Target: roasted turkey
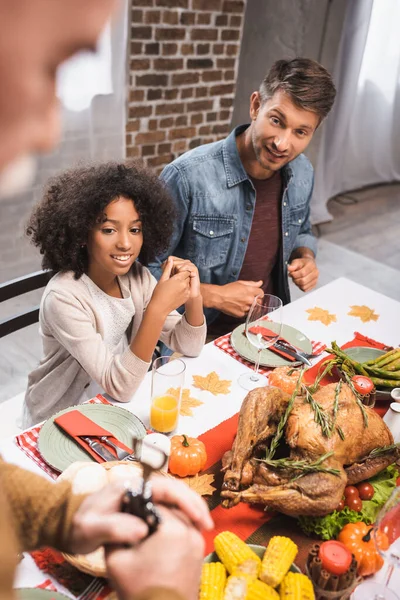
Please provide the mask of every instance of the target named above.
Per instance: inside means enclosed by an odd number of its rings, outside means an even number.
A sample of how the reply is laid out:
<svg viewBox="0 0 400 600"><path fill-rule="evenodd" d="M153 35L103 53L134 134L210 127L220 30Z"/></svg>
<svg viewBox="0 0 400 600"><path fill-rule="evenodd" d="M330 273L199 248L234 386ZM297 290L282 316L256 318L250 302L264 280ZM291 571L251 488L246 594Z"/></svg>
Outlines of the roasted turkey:
<svg viewBox="0 0 400 600"><path fill-rule="evenodd" d="M323 469L334 469L335 473L315 471L309 473L286 466L277 468L263 461L279 423L287 408L290 398L286 393L275 387L266 387L255 389L246 396L240 412L237 435L231 451L226 452L223 458L224 480L222 489L223 505L228 508L241 501L249 503L261 503L275 510L291 516L307 515L322 516L334 511L341 499L346 485L355 484L375 475L397 459L399 453L396 448L371 457L370 453L376 449L393 445L392 433L377 413L366 406L364 415L349 385L343 384L339 391L336 384L329 384L312 395L312 399L319 404L332 427L329 436L325 434L312 406L303 395L298 395L284 427L282 437L272 461L286 456L287 461L303 461L308 464L315 464L322 456L331 453L320 465ZM338 401L337 420L332 420L336 393Z"/></svg>

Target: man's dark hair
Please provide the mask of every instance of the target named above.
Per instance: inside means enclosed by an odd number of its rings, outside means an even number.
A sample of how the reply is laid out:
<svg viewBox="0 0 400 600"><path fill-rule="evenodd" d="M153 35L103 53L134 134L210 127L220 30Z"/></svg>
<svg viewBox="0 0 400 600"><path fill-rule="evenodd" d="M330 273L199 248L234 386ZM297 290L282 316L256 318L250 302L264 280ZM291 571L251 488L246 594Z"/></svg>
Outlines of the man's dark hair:
<svg viewBox="0 0 400 600"><path fill-rule="evenodd" d="M38 246L43 257L42 263L43 269L50 269L55 273L61 271L73 271L77 280L87 270L88 260L86 245L90 230L103 218L105 209L110 202L118 197L122 197L132 200L142 222L143 244L139 258L142 264L146 265L167 249L173 229L176 214L173 201L156 175L135 162L123 163L110 162L102 164L81 167L67 171L51 179L42 200L33 211L26 229L27 236L32 236L33 245Z"/></svg>
<svg viewBox="0 0 400 600"><path fill-rule="evenodd" d="M336 90L329 72L320 64L313 60L305 58L296 58L292 60L280 60L274 63L259 89L261 104L266 103L278 90L286 93L297 107L316 113L320 116L321 121L325 118L331 109L336 95Z"/></svg>

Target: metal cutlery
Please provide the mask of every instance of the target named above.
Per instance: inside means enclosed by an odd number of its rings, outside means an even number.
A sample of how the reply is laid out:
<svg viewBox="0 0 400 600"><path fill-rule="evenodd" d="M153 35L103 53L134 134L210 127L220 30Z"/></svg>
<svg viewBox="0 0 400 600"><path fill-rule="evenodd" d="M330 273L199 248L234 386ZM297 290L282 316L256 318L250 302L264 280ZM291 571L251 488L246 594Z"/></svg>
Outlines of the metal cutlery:
<svg viewBox="0 0 400 600"><path fill-rule="evenodd" d="M284 352L290 356L302 362L308 366L312 366L310 359L315 357L314 356L303 352L286 342L286 343L280 340L274 344L277 350Z"/></svg>
<svg viewBox="0 0 400 600"><path fill-rule="evenodd" d="M114 449L116 453L118 460L123 460L128 459L129 456L131 456L131 453L124 450L120 448L110 440L109 440L107 436L101 436L100 439L102 442L108 445Z"/></svg>
<svg viewBox="0 0 400 600"><path fill-rule="evenodd" d="M106 461L116 461L115 456L106 448L99 442L93 440L89 437L84 436L80 436L82 440L86 442L88 445L95 453Z"/></svg>

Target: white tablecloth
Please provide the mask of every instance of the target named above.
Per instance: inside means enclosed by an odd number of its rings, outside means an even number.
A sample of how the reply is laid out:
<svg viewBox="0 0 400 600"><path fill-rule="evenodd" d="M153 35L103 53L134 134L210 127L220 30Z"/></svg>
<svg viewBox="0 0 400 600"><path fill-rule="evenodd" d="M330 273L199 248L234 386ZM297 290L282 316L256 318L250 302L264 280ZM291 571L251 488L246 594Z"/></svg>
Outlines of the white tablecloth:
<svg viewBox="0 0 400 600"><path fill-rule="evenodd" d="M329 344L334 340L340 345L352 339L355 331L389 345L400 346L400 303L385 296L344 278L339 278L331 283L299 299L284 307L284 323L299 329L311 339ZM193 409L193 417L180 417L178 432L194 436L198 436L238 412L246 393L237 383L238 376L249 369L216 347L213 343L205 346L200 356L196 358L183 358L186 364L185 387L190 388L193 397L204 403ZM220 378L231 381L231 394L216 396L191 386L193 375L206 375L215 370ZM123 407L135 413L148 427L150 406L150 373L148 373L132 400ZM12 438L0 441L0 452L4 459L44 476L44 472L29 459L15 444ZM23 560L18 570L16 586L34 586L42 582L45 577L28 557ZM315 307L325 309L336 316L336 321L327 326L320 322L308 320L309 314L305 311ZM359 317L349 316L350 307L354 305L360 306L365 305L373 309L378 316L377 320L363 323ZM395 573L392 578L391 587L400 589L400 573ZM384 568L375 578L383 581Z"/></svg>

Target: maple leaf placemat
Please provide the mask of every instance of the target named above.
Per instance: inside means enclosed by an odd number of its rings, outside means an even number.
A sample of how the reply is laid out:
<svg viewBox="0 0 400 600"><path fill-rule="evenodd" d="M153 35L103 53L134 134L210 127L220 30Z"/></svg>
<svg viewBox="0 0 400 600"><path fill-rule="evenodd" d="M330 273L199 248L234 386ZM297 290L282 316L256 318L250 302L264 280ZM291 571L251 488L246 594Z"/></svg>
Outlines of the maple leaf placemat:
<svg viewBox="0 0 400 600"><path fill-rule="evenodd" d="M186 388L182 390L182 395L180 409L180 416L194 416L193 413L192 408L195 408L204 404L204 402L190 396L190 389ZM179 399L179 388L169 388L166 393L178 399Z"/></svg>
<svg viewBox="0 0 400 600"><path fill-rule="evenodd" d="M319 321L323 324L327 326L333 322L337 322L337 318L335 314L331 314L328 310L323 309L319 307L316 307L305 310L309 315L307 320L314 321Z"/></svg>
<svg viewBox="0 0 400 600"><path fill-rule="evenodd" d="M379 315L375 313L374 309L369 308L365 305L357 306L359 305L350 306L350 311L347 315L360 318L363 323L371 321L376 321L379 319Z"/></svg>
<svg viewBox="0 0 400 600"><path fill-rule="evenodd" d="M231 380L222 380L217 373L214 371L205 376L193 375L193 386L202 390L207 391L215 395L221 394L226 395L230 393Z"/></svg>
<svg viewBox="0 0 400 600"><path fill-rule="evenodd" d="M206 474L201 475L197 474L197 475L190 477L182 478L178 478L186 484L193 490L202 496L211 495L216 491L216 488L211 485L214 481L215 477L213 474Z"/></svg>

